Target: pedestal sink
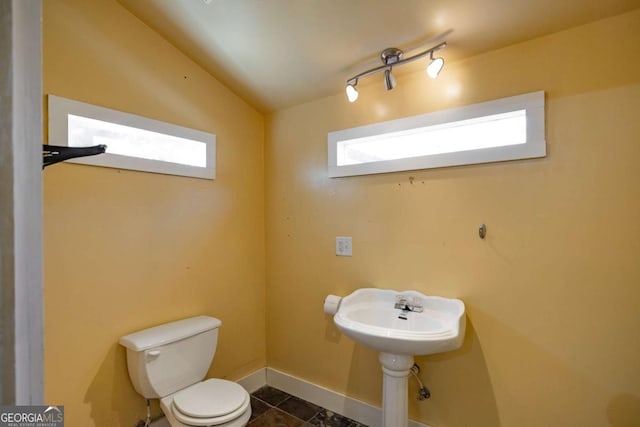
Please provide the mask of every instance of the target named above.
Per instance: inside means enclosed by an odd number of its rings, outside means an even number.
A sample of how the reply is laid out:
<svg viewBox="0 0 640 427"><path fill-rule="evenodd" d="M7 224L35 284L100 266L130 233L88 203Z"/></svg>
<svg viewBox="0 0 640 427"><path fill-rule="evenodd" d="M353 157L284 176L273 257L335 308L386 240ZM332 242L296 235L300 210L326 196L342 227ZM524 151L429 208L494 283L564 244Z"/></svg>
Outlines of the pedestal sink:
<svg viewBox="0 0 640 427"><path fill-rule="evenodd" d="M408 415L407 384L410 370L414 363L414 356L438 353L454 350L461 347L464 337L466 319L464 303L459 300L425 295L415 291L400 291L367 288L357 290L342 299L333 320L341 332L355 341L380 352L379 358L383 372L383 427L408 427Z"/></svg>

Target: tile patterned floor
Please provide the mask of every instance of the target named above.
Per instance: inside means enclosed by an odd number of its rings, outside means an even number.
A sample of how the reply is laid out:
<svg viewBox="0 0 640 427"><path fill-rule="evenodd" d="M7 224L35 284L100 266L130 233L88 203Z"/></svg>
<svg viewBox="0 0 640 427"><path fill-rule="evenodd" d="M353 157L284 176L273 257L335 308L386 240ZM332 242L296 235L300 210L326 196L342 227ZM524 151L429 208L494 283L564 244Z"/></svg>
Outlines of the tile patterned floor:
<svg viewBox="0 0 640 427"><path fill-rule="evenodd" d="M366 426L341 415L333 413L323 408L274 388L266 386L251 394L252 415L247 427L362 427Z"/></svg>

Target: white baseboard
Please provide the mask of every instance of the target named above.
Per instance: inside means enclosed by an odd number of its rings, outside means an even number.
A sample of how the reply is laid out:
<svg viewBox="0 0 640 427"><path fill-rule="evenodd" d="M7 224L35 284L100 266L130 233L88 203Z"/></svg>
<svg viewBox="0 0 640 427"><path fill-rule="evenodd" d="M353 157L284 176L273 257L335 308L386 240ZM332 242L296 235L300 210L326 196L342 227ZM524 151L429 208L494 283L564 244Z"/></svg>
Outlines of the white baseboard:
<svg viewBox="0 0 640 427"><path fill-rule="evenodd" d="M239 384L244 388L251 394L267 384L267 368L262 368L236 381Z"/></svg>
<svg viewBox="0 0 640 427"><path fill-rule="evenodd" d="M382 421L382 412L381 408L366 403L282 372L271 368L266 368L266 381L267 385L281 390L334 412L345 416L370 427L381 427ZM431 427L429 426L409 419L409 427Z"/></svg>
<svg viewBox="0 0 640 427"><path fill-rule="evenodd" d="M273 387L312 403L371 427L381 427L382 419L382 409L304 380L271 368L262 368L236 381L250 393L252 393L266 385ZM152 423L150 427L169 427L168 422L163 418ZM429 426L409 419L409 427L431 427Z"/></svg>

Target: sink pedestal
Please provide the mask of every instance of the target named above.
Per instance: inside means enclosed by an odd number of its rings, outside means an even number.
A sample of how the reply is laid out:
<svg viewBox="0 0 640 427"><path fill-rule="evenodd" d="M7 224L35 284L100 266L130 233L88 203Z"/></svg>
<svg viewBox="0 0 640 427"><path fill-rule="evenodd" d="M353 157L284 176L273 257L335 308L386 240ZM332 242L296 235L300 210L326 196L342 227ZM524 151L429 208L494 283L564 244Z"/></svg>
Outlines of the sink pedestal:
<svg viewBox="0 0 640 427"><path fill-rule="evenodd" d="M383 420L382 427L408 427L408 378L411 368L414 364L414 360L413 356L405 355L398 355L387 353L380 353L379 360L382 366L383 374L383 399L382 406Z"/></svg>

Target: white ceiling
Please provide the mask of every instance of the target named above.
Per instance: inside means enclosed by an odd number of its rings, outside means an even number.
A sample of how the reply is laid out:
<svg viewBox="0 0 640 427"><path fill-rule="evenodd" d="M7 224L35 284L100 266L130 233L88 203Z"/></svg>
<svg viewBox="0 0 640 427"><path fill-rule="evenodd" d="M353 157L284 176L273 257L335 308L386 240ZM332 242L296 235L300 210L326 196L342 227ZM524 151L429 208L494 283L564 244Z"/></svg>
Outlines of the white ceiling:
<svg viewBox="0 0 640 427"><path fill-rule="evenodd" d="M439 53L447 60L456 60L635 9L640 6L637 0L117 0L124 6L237 94L261 111L266 112L282 109L343 91L347 79L360 72L381 64L378 54L387 47L400 47L409 55L418 48L427 48L444 39L449 46Z"/></svg>

